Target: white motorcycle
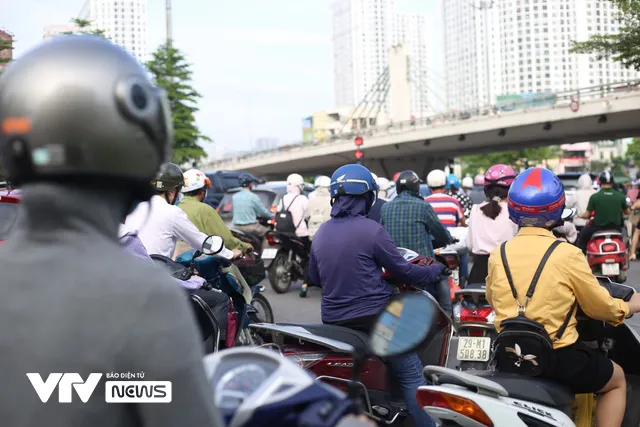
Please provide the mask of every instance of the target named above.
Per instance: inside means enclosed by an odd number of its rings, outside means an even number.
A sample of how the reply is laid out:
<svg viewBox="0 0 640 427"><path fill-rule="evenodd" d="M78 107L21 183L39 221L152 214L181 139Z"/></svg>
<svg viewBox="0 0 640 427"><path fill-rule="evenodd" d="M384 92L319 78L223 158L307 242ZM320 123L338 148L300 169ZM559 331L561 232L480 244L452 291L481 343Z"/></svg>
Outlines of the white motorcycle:
<svg viewBox="0 0 640 427"><path fill-rule="evenodd" d="M442 426L473 427L563 427L576 426L571 418L572 406L575 396L567 386L549 380L525 377L493 371L483 371L463 372L439 366L426 366L422 374L434 385L420 387L417 393L418 403ZM578 327L581 341L596 346L625 370L628 388L627 405L623 427L640 427L640 367L637 362L640 355L640 336L625 324L615 327L603 322L593 320L578 311ZM599 278L601 285L608 289L613 297L628 301L636 291L631 287L615 283L606 278Z"/></svg>

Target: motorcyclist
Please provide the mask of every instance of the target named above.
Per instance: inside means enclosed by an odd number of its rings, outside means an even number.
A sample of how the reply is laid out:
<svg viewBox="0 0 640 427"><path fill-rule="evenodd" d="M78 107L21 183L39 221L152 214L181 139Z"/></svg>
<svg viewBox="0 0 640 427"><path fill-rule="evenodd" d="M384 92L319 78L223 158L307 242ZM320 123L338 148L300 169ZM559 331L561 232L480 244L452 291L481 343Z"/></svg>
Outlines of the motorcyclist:
<svg viewBox="0 0 640 427"><path fill-rule="evenodd" d="M381 222L381 214L383 206L389 201L380 197L377 197L373 205L370 210L368 217L373 220L379 223ZM378 186L380 185L380 181L376 174L372 173L375 181Z"/></svg>
<svg viewBox="0 0 640 427"><path fill-rule="evenodd" d="M526 306L526 317L543 325L551 337L555 335L576 301L584 312L591 318L606 321L616 325L622 323L628 314L640 311L640 294L634 295L628 304L621 300L612 298L592 274L585 258L579 249L569 244L560 244L550 256L537 283L535 293ZM506 243L506 253L512 278L518 295L525 295L535 271L548 248L556 239L550 230L560 221L565 201L565 194L561 180L546 168L530 168L518 176L510 186L508 207L510 217L520 228L517 236ZM626 398L626 384L622 368L610 360L601 351L588 348L578 342L577 322L574 314L561 338L553 341L557 359L554 371L550 377L572 388L575 393L600 393L596 413L596 422L599 427L621 426ZM496 248L490 255L487 281L486 296L496 314L496 328L501 331L501 322L518 314L519 304L512 295L500 254L500 248Z"/></svg>
<svg viewBox="0 0 640 427"><path fill-rule="evenodd" d="M203 233L207 235L217 235L223 238L226 246L230 249L238 249L244 253L253 248L250 244L241 241L233 236L233 235L224 223L216 210L209 205L203 202L206 198L207 190L211 187L211 183L206 174L197 169L190 169L184 173L184 185L181 190L184 196L178 207L186 213L190 221Z"/></svg>
<svg viewBox="0 0 640 427"><path fill-rule="evenodd" d="M240 230L254 235L261 239L269 231L268 227L262 225L258 222L258 218L263 218L272 219L276 216L264 206L258 195L252 192L253 178L247 174L242 174L239 178L239 184L243 188L232 196L233 215L232 222L234 227Z"/></svg>
<svg viewBox="0 0 640 427"><path fill-rule="evenodd" d="M2 173L24 191L12 237L0 247L3 297L0 301L1 342L2 394L0 401L0 426L31 426L56 425L68 427L93 426L223 426L202 364L203 345L184 293L165 272L128 254L119 246L117 236L120 221L137 201L148 200L152 194L149 183L167 157L172 139L171 118L166 97L151 82L145 69L118 45L93 36L69 36L50 41L23 54L6 67L0 79L0 145ZM74 372L86 380L91 373L144 371L145 381L171 381L172 402L155 405L131 403L124 406L105 402L104 385L100 385L85 404L74 394L72 403L59 403L55 390L47 403L43 403L25 373L38 373L46 380L50 373Z"/></svg>
<svg viewBox="0 0 640 427"><path fill-rule="evenodd" d="M313 199L309 200L308 207L309 219L308 223L309 237L311 241L321 225L328 221L331 217L331 200L330 189L331 179L326 176L322 176L317 181L316 195ZM309 284L308 282L308 275L303 282L299 295L301 297L306 298Z"/></svg>
<svg viewBox="0 0 640 427"><path fill-rule="evenodd" d="M378 314L385 306L391 296L392 289L382 278L382 267L398 279L413 284L426 284L437 280L445 267L439 264L427 267L409 264L398 251L394 242L382 226L366 217L377 195L377 186L370 172L362 165L350 164L338 168L332 176L331 193L333 202L331 219L322 226L314 236L309 267L311 281L322 286L322 323L335 324L368 332ZM389 363L402 388L407 409L418 426L436 426L417 403L415 396L417 387L424 383L421 377L422 363L414 352L404 356L390 358Z"/></svg>
<svg viewBox="0 0 640 427"><path fill-rule="evenodd" d="M470 197L473 204L479 204L485 201L486 196L485 196L483 188L484 182L484 175L478 173L474 178L473 184L474 185L471 191Z"/></svg>
<svg viewBox="0 0 640 427"><path fill-rule="evenodd" d="M383 177L378 177L376 181L380 189L379 194L379 198L385 200L385 201L389 201L387 197L387 192L389 188L391 185L390 181L387 178Z"/></svg>
<svg viewBox="0 0 640 427"><path fill-rule="evenodd" d="M585 253L588 242L594 233L600 230L609 229L621 230L623 225L623 219L622 215L628 215L630 211L625 194L613 189L613 175L608 171L600 173L599 180L601 189L590 197L586 211L577 216L584 219L589 219L595 211L593 224L585 227L579 234L576 245Z"/></svg>
<svg viewBox="0 0 640 427"><path fill-rule="evenodd" d="M309 201L316 197L318 189L321 187L321 184L328 180L330 181L330 178L326 176L322 175L319 175L315 177L314 182L314 191L310 192L308 196Z"/></svg>
<svg viewBox="0 0 640 427"><path fill-rule="evenodd" d="M452 237L439 220L432 207L424 201L419 192L420 180L416 173L410 170L401 172L397 179L396 185L397 197L382 208L381 223L398 247L407 248L419 254L434 258L433 243L438 247L445 246L452 242ZM435 296L444 310L450 314L452 307L449 284L447 279L442 279L435 283L429 285L428 290Z"/></svg>
<svg viewBox="0 0 640 427"><path fill-rule="evenodd" d="M471 200L461 188L461 184L459 178L454 174L450 174L447 178L447 188L449 195L453 196L460 204L463 210L465 218L469 218L470 213L472 204Z"/></svg>
<svg viewBox="0 0 640 427"><path fill-rule="evenodd" d="M578 215L582 214L587 211L587 207L591 196L596 192L593 187L593 181L590 174L586 173L581 175L578 179L575 201L575 206ZM589 220L578 216L574 220L575 225L581 228L586 226Z"/></svg>
<svg viewBox="0 0 640 427"><path fill-rule="evenodd" d="M471 201L471 195L474 183L472 177L468 176L466 176L462 181L462 188L464 192L470 199Z"/></svg>

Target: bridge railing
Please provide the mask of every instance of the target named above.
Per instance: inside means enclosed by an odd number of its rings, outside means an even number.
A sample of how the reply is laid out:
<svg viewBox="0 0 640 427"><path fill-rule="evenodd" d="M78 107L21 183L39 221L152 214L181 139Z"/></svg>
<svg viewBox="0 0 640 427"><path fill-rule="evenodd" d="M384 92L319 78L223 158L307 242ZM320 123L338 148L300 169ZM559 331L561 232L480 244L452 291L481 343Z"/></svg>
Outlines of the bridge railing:
<svg viewBox="0 0 640 427"><path fill-rule="evenodd" d="M417 117L407 121L397 122L392 122L382 125L357 129L305 143L301 142L281 146L273 149L251 152L226 158L209 163L207 167L214 170L218 165L240 164L245 161L259 157L269 157L285 152L305 150L310 147L326 144L341 143L352 143L356 136L370 137L398 134L431 127L454 126L459 125L472 121L483 120L497 116L561 108L569 108L574 101L580 102L618 96L626 93L640 91L640 79L634 80L575 89L548 95L553 96L553 103L545 102L545 98L538 98L534 96L496 105L492 105L459 111L454 110L423 117Z"/></svg>

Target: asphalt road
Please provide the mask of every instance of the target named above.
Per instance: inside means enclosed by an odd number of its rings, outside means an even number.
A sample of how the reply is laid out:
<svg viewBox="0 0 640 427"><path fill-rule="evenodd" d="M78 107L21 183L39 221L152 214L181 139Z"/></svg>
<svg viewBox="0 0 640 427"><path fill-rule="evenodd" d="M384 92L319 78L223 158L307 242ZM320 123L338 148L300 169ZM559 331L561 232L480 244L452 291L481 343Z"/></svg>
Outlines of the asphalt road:
<svg viewBox="0 0 640 427"><path fill-rule="evenodd" d="M317 323L321 322L320 312L321 292L320 288L310 288L306 298L300 298L298 294L300 288L301 282L293 285L287 294L278 294L273 291L267 280L262 283L266 289L265 294L273 308L276 322L309 323ZM635 261L631 263L631 268L628 277L627 284L634 286L640 293L640 261ZM640 332L640 313L627 321L635 327L636 331Z"/></svg>

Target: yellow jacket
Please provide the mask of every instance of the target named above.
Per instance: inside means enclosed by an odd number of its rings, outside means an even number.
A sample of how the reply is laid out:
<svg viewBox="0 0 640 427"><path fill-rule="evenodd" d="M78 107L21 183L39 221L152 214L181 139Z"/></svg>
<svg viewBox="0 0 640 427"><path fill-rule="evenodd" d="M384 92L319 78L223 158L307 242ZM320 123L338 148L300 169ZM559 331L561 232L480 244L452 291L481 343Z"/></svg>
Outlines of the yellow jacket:
<svg viewBox="0 0 640 427"><path fill-rule="evenodd" d="M614 325L622 323L628 314L629 309L626 302L611 297L606 289L600 286L593 275L583 254L577 247L564 243L556 248L547 262L538 282L534 293L526 308L526 317L543 325L553 340L576 299L584 312L591 318L606 321ZM522 227L517 236L506 243L506 255L520 302L524 303L526 293L536 270L544 254L556 238L551 232L542 228ZM499 332L501 321L518 315L518 306L513 297L502 262L499 246L490 254L486 284L486 297L496 313L495 324ZM555 349L569 346L578 340L577 323L574 313L562 338L553 344Z"/></svg>

